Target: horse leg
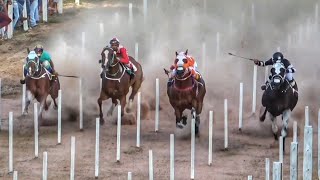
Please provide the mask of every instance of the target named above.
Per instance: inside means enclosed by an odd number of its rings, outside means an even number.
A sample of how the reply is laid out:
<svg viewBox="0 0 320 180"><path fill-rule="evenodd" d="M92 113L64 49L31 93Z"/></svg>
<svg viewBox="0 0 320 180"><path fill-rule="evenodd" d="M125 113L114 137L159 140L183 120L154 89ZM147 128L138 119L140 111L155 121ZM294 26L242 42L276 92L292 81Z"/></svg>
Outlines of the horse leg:
<svg viewBox="0 0 320 180"><path fill-rule="evenodd" d="M125 95L120 98L121 110L121 117L125 116L124 115L124 111L126 104L126 96Z"/></svg>
<svg viewBox="0 0 320 180"><path fill-rule="evenodd" d="M271 119L272 123L272 129L274 136L275 140L278 140L277 131L278 133L278 127L275 120L276 120L276 116L275 118L274 116L270 114Z"/></svg>
<svg viewBox="0 0 320 180"><path fill-rule="evenodd" d="M115 106L117 106L118 102L117 103L117 99L112 99L112 104L107 113L108 118L110 116L112 116Z"/></svg>
<svg viewBox="0 0 320 180"><path fill-rule="evenodd" d="M195 136L196 134L199 138L199 134L200 130L199 132L200 120L200 115L198 114L196 115L195 126Z"/></svg>
<svg viewBox="0 0 320 180"><path fill-rule="evenodd" d="M291 111L292 110L288 109L284 111L282 115L283 127L282 125L281 135L283 138L283 151L285 151L285 139L287 135L288 124L291 113Z"/></svg>
<svg viewBox="0 0 320 180"><path fill-rule="evenodd" d="M141 83L135 82L132 86L132 90L131 94L129 98L129 103L127 109L126 107L127 111L127 112L131 112L132 108L133 101L135 96L138 92L139 89L141 85Z"/></svg>
<svg viewBox="0 0 320 180"><path fill-rule="evenodd" d="M176 127L181 129L185 126L181 123L182 112L177 108L175 108L176 123Z"/></svg>
<svg viewBox="0 0 320 180"><path fill-rule="evenodd" d="M58 109L58 106L55 98L52 98L52 99L54 103L54 108L53 106L54 110L56 110Z"/></svg>
<svg viewBox="0 0 320 180"><path fill-rule="evenodd" d="M23 115L27 115L28 113L28 109L32 99L33 99L33 96L30 90L27 90L26 93L26 99L25 106L24 110Z"/></svg>
<svg viewBox="0 0 320 180"><path fill-rule="evenodd" d="M262 106L260 110L260 118L259 118L262 123L264 121L266 117L267 109L266 107Z"/></svg>
<svg viewBox="0 0 320 180"><path fill-rule="evenodd" d="M100 125L103 125L104 123L104 121L102 109L102 101L106 100L107 98L108 100L108 96L104 93L102 92L101 91L100 96L97 101L99 106L100 114L99 113L100 121Z"/></svg>

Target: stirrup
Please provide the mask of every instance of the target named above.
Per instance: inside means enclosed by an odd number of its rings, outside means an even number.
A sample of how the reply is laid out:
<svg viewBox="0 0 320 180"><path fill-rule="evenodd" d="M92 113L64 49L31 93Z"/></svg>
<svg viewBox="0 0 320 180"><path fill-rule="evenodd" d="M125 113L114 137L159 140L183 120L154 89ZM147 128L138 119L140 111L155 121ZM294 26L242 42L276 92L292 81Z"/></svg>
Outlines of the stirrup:
<svg viewBox="0 0 320 180"><path fill-rule="evenodd" d="M20 82L21 84L25 84L25 79L21 79Z"/></svg>
<svg viewBox="0 0 320 180"><path fill-rule="evenodd" d="M266 90L266 85L262 85L261 88L261 90Z"/></svg>

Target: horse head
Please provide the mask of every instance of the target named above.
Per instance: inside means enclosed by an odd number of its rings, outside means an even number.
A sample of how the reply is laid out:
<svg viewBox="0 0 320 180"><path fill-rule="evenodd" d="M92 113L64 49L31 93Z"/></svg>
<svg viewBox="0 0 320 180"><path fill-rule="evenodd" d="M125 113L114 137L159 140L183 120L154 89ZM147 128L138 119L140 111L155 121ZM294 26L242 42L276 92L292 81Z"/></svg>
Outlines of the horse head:
<svg viewBox="0 0 320 180"><path fill-rule="evenodd" d="M278 62L274 63L272 68L271 69L271 80L270 84L272 88L272 89L279 90L281 86L285 81L286 69L283 63L276 61Z"/></svg>
<svg viewBox="0 0 320 180"><path fill-rule="evenodd" d="M120 62L116 55L116 50L115 52L112 48L108 47L107 49L108 51L108 55L107 68L114 67Z"/></svg>
<svg viewBox="0 0 320 180"><path fill-rule="evenodd" d="M187 65L188 61L187 58L188 50L184 51L186 52L179 52L181 53L176 52L176 56L175 63L177 66L176 73L179 78L182 78L187 72Z"/></svg>
<svg viewBox="0 0 320 180"><path fill-rule="evenodd" d="M26 63L27 61L26 65L28 72L29 76L31 76L31 77L35 75L39 70L39 68L40 64L39 59L37 55L34 51L31 51L28 55L27 59L26 57Z"/></svg>

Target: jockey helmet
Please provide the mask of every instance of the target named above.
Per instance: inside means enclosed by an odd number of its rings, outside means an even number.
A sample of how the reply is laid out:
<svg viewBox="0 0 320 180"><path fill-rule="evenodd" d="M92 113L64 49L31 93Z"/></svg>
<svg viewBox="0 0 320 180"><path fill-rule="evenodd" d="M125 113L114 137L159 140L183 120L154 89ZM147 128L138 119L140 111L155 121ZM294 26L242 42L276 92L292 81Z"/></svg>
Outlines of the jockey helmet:
<svg viewBox="0 0 320 180"><path fill-rule="evenodd" d="M43 50L43 46L39 44L35 46L34 51L38 54L42 54Z"/></svg>
<svg viewBox="0 0 320 180"><path fill-rule="evenodd" d="M278 52L274 53L272 59L274 60L272 61L283 60L284 57L282 53L281 52Z"/></svg>
<svg viewBox="0 0 320 180"><path fill-rule="evenodd" d="M118 45L120 45L120 41L116 38L112 38L109 43L111 46L114 45L120 46Z"/></svg>

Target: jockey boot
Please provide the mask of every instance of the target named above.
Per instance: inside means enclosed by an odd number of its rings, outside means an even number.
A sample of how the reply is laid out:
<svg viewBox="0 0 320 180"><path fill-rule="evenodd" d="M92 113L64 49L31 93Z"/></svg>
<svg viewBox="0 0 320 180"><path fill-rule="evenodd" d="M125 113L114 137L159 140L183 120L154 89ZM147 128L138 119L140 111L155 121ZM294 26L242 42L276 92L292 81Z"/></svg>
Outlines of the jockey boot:
<svg viewBox="0 0 320 180"><path fill-rule="evenodd" d="M25 79L21 79L20 82L20 84L25 84Z"/></svg>
<svg viewBox="0 0 320 180"><path fill-rule="evenodd" d="M126 71L130 76L130 80L134 79L135 75L135 74L133 70L134 69L126 69Z"/></svg>
<svg viewBox="0 0 320 180"><path fill-rule="evenodd" d="M261 90L266 90L266 84L264 84L261 86Z"/></svg>

